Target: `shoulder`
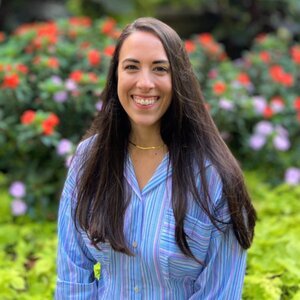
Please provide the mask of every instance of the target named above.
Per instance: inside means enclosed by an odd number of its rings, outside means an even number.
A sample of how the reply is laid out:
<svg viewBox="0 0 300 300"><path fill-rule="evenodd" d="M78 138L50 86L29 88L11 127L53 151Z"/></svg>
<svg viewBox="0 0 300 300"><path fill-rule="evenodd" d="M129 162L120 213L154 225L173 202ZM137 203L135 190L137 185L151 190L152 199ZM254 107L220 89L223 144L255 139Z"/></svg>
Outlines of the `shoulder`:
<svg viewBox="0 0 300 300"><path fill-rule="evenodd" d="M92 146L95 142L97 135L93 135L93 136L81 141L78 145L74 154L72 158L69 170L69 174L77 174L79 170L86 160L92 147Z"/></svg>
<svg viewBox="0 0 300 300"><path fill-rule="evenodd" d="M77 149L75 155L81 155L87 152L92 146L95 142L98 135L93 135L83 140L78 144Z"/></svg>

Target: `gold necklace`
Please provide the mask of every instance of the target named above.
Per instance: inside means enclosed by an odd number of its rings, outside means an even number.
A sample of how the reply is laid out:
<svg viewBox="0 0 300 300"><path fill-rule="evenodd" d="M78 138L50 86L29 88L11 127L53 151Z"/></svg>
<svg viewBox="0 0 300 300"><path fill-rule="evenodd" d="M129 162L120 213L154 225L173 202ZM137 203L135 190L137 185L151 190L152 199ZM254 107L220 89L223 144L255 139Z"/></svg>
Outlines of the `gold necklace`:
<svg viewBox="0 0 300 300"><path fill-rule="evenodd" d="M135 147L141 150L156 150L161 148L166 144L164 144L157 146L152 146L146 147L140 146L136 144L129 140L129 143L133 145Z"/></svg>

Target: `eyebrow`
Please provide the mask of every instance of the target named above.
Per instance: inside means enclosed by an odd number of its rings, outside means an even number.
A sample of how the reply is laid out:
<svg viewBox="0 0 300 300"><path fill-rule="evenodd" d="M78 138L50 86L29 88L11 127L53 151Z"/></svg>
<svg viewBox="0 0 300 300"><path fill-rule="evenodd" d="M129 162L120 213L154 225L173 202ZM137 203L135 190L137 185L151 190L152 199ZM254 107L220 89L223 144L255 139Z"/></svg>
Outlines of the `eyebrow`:
<svg viewBox="0 0 300 300"><path fill-rule="evenodd" d="M132 58L126 58L128 59L124 59L122 62L122 64L128 62L136 63L140 63L141 62L137 60ZM169 61L167 60L157 60L153 61L153 64L169 64Z"/></svg>

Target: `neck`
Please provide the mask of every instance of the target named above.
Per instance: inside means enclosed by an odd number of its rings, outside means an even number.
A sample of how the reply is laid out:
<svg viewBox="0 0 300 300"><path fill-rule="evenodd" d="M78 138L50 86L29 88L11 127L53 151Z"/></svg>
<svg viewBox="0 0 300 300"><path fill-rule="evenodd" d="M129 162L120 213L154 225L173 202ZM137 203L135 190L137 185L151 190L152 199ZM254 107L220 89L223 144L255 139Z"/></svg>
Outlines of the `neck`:
<svg viewBox="0 0 300 300"><path fill-rule="evenodd" d="M160 134L160 130L159 128L155 130L154 130L150 128L144 128L138 127L140 128L133 128L129 137L129 140L136 145L138 145L144 147L156 147L161 145L164 144Z"/></svg>

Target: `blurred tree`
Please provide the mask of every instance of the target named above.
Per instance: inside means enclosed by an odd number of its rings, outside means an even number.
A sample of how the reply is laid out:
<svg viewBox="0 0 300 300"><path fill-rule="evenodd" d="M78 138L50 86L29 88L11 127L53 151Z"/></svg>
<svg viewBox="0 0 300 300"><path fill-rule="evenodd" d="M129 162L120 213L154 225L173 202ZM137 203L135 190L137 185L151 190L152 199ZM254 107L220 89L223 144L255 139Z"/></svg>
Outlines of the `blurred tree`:
<svg viewBox="0 0 300 300"><path fill-rule="evenodd" d="M286 27L298 40L300 35L300 0L180 0L63 0L46 0L42 1L36 0L0 0L0 30L10 31L21 23L46 20L71 15L86 15L96 19L106 14L122 22L128 22L139 16L155 16L170 25L179 33L182 38L188 38L192 33L210 32L220 41L224 43L227 51L232 58L239 57L243 50L249 48L254 37L260 33L277 31L281 27Z"/></svg>
<svg viewBox="0 0 300 300"><path fill-rule="evenodd" d="M0 0L0 31L10 32L23 23L49 20L67 16L68 12L65 5L65 0L45 0L41 1L37 0Z"/></svg>

